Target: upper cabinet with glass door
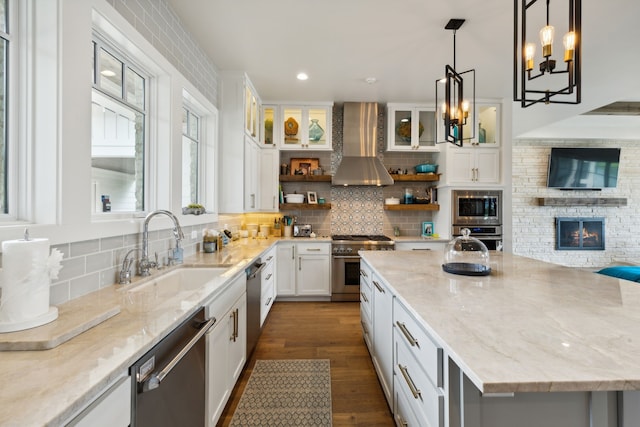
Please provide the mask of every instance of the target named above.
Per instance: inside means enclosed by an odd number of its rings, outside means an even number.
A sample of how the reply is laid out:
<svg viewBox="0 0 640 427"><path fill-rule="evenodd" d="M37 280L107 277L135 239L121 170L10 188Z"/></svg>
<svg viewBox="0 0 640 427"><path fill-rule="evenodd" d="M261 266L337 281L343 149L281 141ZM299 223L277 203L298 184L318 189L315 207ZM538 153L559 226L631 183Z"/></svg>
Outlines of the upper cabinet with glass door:
<svg viewBox="0 0 640 427"><path fill-rule="evenodd" d="M435 141L435 111L434 106L406 104L399 104L389 103L387 107L388 122L387 127L387 151L439 151L439 147Z"/></svg>
<svg viewBox="0 0 640 427"><path fill-rule="evenodd" d="M332 150L332 103L319 103L311 105L281 105L279 111L279 118L274 118L274 122L278 119L281 123L277 140L278 145L281 150Z"/></svg>
<svg viewBox="0 0 640 427"><path fill-rule="evenodd" d="M253 141L259 144L261 139L260 132L260 122L261 101L255 89L247 77L245 78L245 98L244 102L245 120L245 132Z"/></svg>
<svg viewBox="0 0 640 427"><path fill-rule="evenodd" d="M478 120L475 137L470 144L487 148L492 147L496 147L500 145L500 111L499 104L493 104L477 103L478 114L477 118Z"/></svg>

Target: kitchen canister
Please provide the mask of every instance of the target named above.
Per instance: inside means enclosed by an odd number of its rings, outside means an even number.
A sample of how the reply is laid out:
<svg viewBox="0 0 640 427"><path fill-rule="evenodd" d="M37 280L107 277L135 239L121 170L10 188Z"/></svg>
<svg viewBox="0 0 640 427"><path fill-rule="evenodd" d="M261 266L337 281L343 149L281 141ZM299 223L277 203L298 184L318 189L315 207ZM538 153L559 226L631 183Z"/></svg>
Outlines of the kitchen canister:
<svg viewBox="0 0 640 427"><path fill-rule="evenodd" d="M2 290L0 298L0 332L12 332L31 328L51 322L58 317L58 311L56 307L50 307L49 303L51 279L57 278L61 265L62 253L56 249L49 252L49 240L45 238L30 238L27 229L23 239L6 241L2 242L2 249L3 267L0 276L0 286Z"/></svg>

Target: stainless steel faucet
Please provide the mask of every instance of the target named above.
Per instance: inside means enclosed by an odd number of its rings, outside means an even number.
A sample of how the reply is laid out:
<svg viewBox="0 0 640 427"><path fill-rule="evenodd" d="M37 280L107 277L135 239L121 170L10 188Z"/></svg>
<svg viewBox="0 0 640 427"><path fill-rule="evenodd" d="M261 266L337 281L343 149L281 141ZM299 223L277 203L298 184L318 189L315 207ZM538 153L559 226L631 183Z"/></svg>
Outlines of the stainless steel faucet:
<svg viewBox="0 0 640 427"><path fill-rule="evenodd" d="M174 228L173 230L176 241L176 247L178 247L182 239L184 239L184 235L178 220L176 216L171 212L167 210L157 210L148 214L145 219L143 227L143 233L142 256L139 263L140 276L146 276L150 275L150 269L157 266L157 258L155 262L149 260L148 251L148 226L151 219L155 216L160 214L168 216L174 222Z"/></svg>
<svg viewBox="0 0 640 427"><path fill-rule="evenodd" d="M131 269L133 262L134 264L134 259L129 257L133 252L140 251L140 248L133 248L128 251L125 256L123 260L122 268L119 274L119 284L123 285L131 283Z"/></svg>

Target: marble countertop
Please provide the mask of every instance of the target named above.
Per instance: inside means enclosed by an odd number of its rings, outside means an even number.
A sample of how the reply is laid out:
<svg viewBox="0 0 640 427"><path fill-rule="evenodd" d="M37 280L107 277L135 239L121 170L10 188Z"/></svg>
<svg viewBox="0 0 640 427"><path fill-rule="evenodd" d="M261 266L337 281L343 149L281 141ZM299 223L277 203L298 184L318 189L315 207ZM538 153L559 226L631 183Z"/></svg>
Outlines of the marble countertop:
<svg viewBox="0 0 640 427"><path fill-rule="evenodd" d="M229 267L222 275L191 294L163 302L161 310L131 302L127 297L127 290L146 280L150 280L167 271L162 271L143 279L136 277L130 286L110 286L85 296L85 300L99 307L110 306L120 306L121 312L52 349L32 351L0 351L0 426L54 426L61 425L96 397L104 389L126 374L129 366L157 343L169 332L222 289L226 283L257 257L282 238L264 239L241 239L230 244L221 251L209 254L201 253L185 258L185 263L180 268L203 266L222 266ZM60 311L66 316L87 315L73 310ZM66 317L59 321L70 321Z"/></svg>
<svg viewBox="0 0 640 427"><path fill-rule="evenodd" d="M395 291L398 297L421 322L426 329L443 347L445 351L483 393L607 390L640 390L640 284L583 270L561 266L500 252L491 252L491 276L463 276L442 272L443 254L438 252L419 252L401 251L389 252L365 251L360 254Z"/></svg>

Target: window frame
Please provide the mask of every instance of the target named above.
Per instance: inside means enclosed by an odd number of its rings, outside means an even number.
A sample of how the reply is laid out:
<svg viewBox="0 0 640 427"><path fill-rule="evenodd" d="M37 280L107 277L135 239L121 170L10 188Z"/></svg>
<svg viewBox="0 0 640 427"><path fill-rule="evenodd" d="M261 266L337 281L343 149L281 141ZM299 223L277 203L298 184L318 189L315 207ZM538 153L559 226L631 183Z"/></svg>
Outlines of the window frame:
<svg viewBox="0 0 640 427"><path fill-rule="evenodd" d="M150 171L152 167L151 161L152 157L152 148L150 132L152 126L151 121L156 119L150 109L151 99L151 83L153 76L145 67L130 59L130 57L101 34L94 28L92 32L93 56L93 74L91 78L91 88L102 95L144 116L143 188L142 209L138 210L107 212L96 211L94 208L96 201L93 196L91 202L91 215L100 218L106 217L113 218L136 216L151 211L149 194L152 190L152 181ZM119 98L99 84L100 57L99 53L101 49L122 63L122 82L121 93ZM143 78L145 83L144 88L144 109L127 100L127 69L130 69Z"/></svg>

